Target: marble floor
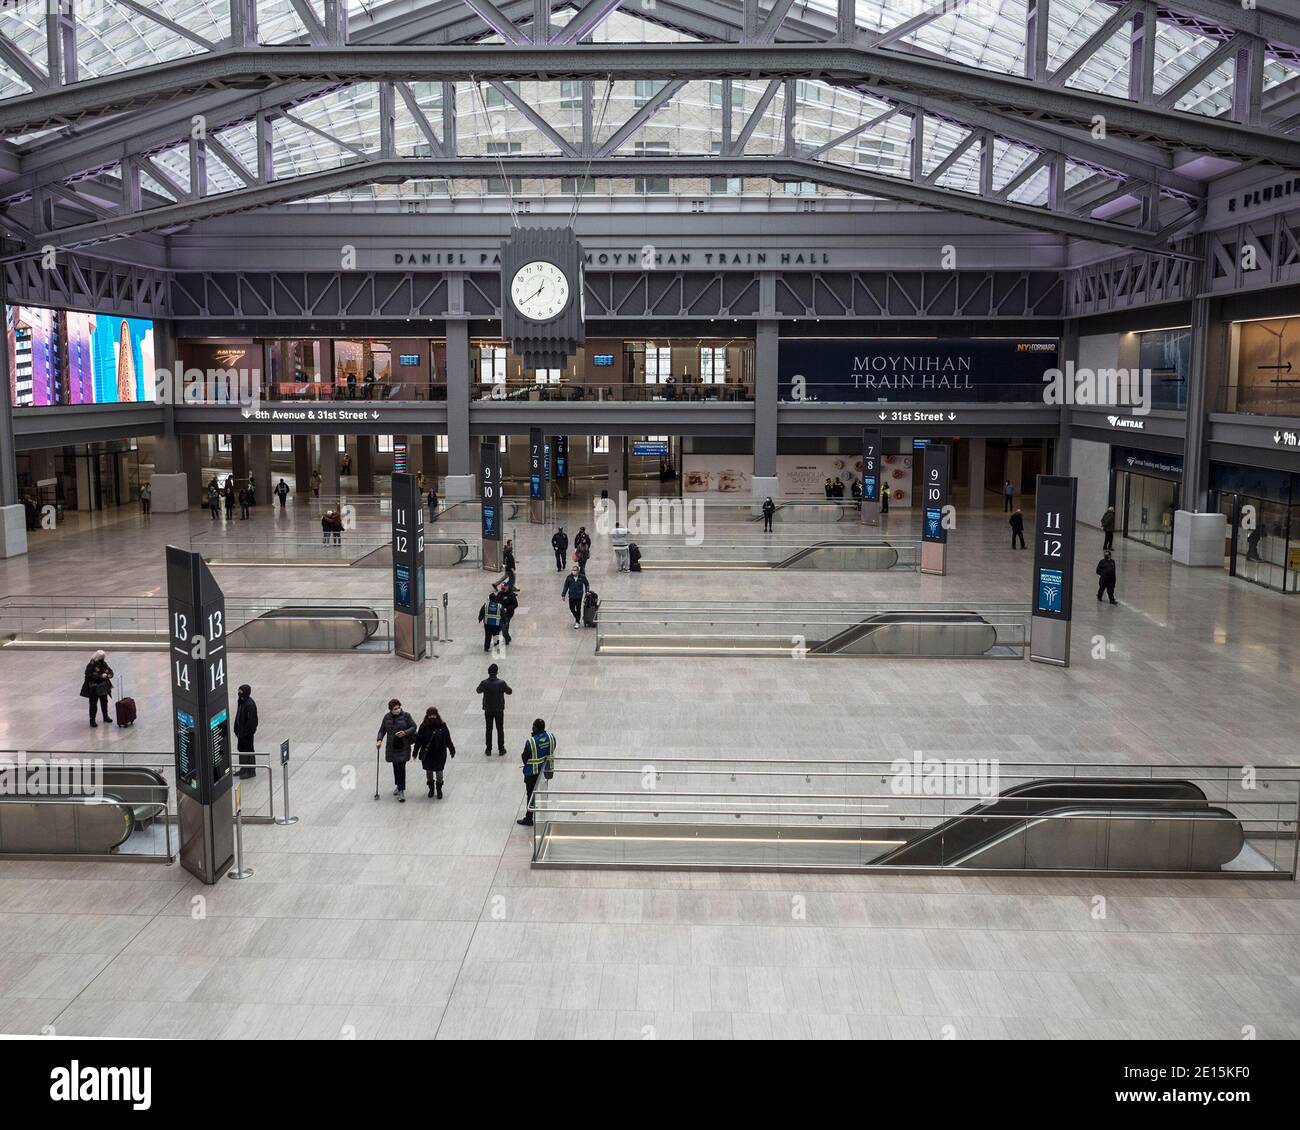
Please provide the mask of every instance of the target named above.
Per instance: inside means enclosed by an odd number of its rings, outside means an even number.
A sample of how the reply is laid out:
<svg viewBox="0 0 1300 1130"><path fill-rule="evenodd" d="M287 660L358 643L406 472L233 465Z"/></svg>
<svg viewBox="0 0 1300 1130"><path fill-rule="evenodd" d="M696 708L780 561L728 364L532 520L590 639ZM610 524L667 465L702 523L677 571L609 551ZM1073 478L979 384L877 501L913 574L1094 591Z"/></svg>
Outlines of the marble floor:
<svg viewBox="0 0 1300 1130"><path fill-rule="evenodd" d="M1023 662L807 662L595 656L592 633L571 631L545 529L515 522L523 597L501 673L515 689L507 711L508 757L483 758L476 686L486 667L475 616L488 584L483 572L431 571L430 592L448 592L452 640L419 665L379 654L231 654L231 682L252 684L260 709L259 748L291 740L295 826L245 829L252 879L205 888L174 865L0 861L0 1032L132 1037L1081 1038L1300 1038L1300 899L1292 882L551 870L530 868L531 835L513 822L523 809L518 754L533 717L544 717L566 753L891 759L916 752L1013 760L1298 766L1300 602L1207 570L1184 570L1155 549L1120 541L1118 607L1094 603L1089 587L1101 534L1081 526L1073 666L1067 671ZM1030 553L1011 550L1003 514L959 516L947 575L611 573L609 545L598 537L590 575L602 598L1028 600ZM164 655L123 656L141 720L133 729L87 729L80 687L84 653L0 651L0 748L170 752ZM212 530L207 513L143 517L130 510L35 535L29 555L0 563L0 594L139 596L163 591L163 547ZM395 694L416 714L437 704L458 743L441 803L412 786L408 803L373 798L374 734L386 700ZM227 596L389 598L384 571L292 567L215 569ZM289 538L317 528L313 514L277 515L264 504L234 533ZM915 535L920 515L896 509L890 530ZM570 535L592 516L576 504L565 517Z"/></svg>

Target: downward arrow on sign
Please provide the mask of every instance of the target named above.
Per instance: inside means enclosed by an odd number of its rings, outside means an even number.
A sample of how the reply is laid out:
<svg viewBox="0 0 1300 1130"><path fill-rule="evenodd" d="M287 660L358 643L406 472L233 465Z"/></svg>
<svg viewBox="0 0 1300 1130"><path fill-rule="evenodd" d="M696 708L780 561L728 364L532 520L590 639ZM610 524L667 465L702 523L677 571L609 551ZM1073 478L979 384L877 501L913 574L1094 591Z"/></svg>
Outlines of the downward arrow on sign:
<svg viewBox="0 0 1300 1130"><path fill-rule="evenodd" d="M885 420L888 413L882 412L878 414L881 421Z"/></svg>

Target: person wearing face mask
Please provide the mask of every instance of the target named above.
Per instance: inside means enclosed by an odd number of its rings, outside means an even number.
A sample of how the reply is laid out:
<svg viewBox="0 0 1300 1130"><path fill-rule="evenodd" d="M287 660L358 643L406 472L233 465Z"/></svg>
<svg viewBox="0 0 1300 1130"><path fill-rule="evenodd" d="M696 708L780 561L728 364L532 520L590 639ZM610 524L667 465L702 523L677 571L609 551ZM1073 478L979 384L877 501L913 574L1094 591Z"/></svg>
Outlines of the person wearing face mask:
<svg viewBox="0 0 1300 1130"><path fill-rule="evenodd" d="M579 565L574 565L570 574L566 577L562 590L562 598L567 599L569 609L573 618L573 626L575 630L581 628L584 598L589 590L589 584Z"/></svg>
<svg viewBox="0 0 1300 1130"><path fill-rule="evenodd" d="M102 717L105 724L110 721L108 706L108 700L112 692L114 672L107 662L105 653L101 650L95 652L85 669L83 683L80 694L89 700L89 726L97 727L96 715L97 707L102 711Z"/></svg>
<svg viewBox="0 0 1300 1130"><path fill-rule="evenodd" d="M763 520L763 528L764 532L772 532L773 528L773 519L776 509L775 504L771 496L767 496L764 501L761 509Z"/></svg>
<svg viewBox="0 0 1300 1130"><path fill-rule="evenodd" d="M382 719L377 733L376 750L385 744L385 758L392 766L395 786L393 795L401 802L405 802L405 777L406 763L410 760L412 740L417 735L418 729L411 715L403 709L399 699L389 699L388 709Z"/></svg>
<svg viewBox="0 0 1300 1130"><path fill-rule="evenodd" d="M238 688L237 704L233 728L237 744L237 752L243 755L251 755L255 753L255 734L258 727L258 715L257 706L251 695L251 687L245 683ZM255 778L255 758L251 756L240 756L240 778Z"/></svg>

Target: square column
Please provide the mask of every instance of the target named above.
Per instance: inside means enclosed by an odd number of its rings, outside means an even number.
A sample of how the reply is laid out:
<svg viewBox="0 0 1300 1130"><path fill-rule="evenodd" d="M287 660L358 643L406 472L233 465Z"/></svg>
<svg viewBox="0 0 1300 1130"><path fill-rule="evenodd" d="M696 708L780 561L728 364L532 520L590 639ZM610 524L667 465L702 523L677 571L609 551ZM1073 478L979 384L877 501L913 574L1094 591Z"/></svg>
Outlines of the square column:
<svg viewBox="0 0 1300 1130"><path fill-rule="evenodd" d="M470 424L470 345L468 321L453 318L446 323L447 356L446 360L447 380L448 456L444 490L447 501L477 498L473 463L477 453L471 449Z"/></svg>
<svg viewBox="0 0 1300 1130"><path fill-rule="evenodd" d="M245 435L231 435L232 460L232 474L235 481L236 491L247 485L249 474L249 437Z"/></svg>
<svg viewBox="0 0 1300 1130"><path fill-rule="evenodd" d="M356 441L357 492L360 496L374 494L374 463L375 437L368 434L357 434Z"/></svg>
<svg viewBox="0 0 1300 1130"><path fill-rule="evenodd" d="M607 468L607 489L611 500L617 501L620 492L628 490L628 452L627 437L610 435L609 440L609 448Z"/></svg>
<svg viewBox="0 0 1300 1130"><path fill-rule="evenodd" d="M322 480L320 490L322 497L337 497L340 493L338 437L332 434L322 434L318 437L319 444L318 469Z"/></svg>
<svg viewBox="0 0 1300 1130"><path fill-rule="evenodd" d="M254 435L249 438L249 452L250 474L254 483L257 502L258 506L267 506L272 503L271 446L271 435Z"/></svg>
<svg viewBox="0 0 1300 1130"><path fill-rule="evenodd" d="M987 444L983 436L968 440L968 466L967 470L968 492L968 508L981 511L985 505L985 485Z"/></svg>
<svg viewBox="0 0 1300 1130"><path fill-rule="evenodd" d="M313 465L311 446L313 437L305 435L294 435L292 441L294 462L295 494L302 493L308 498L311 494L311 480Z"/></svg>
<svg viewBox="0 0 1300 1130"><path fill-rule="evenodd" d="M201 437L197 435L185 435L180 437L182 469L187 481L187 498L190 506L203 505L205 485L202 478L202 450ZM155 509L158 500L155 496Z"/></svg>

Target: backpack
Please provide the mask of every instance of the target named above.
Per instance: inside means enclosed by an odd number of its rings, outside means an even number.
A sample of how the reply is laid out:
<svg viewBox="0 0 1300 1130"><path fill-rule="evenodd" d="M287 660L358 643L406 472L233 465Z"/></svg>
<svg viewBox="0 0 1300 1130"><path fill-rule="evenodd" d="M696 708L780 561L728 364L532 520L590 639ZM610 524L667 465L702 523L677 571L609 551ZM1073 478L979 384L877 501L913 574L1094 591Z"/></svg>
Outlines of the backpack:
<svg viewBox="0 0 1300 1130"><path fill-rule="evenodd" d="M494 599L490 599L485 606L485 625L491 627L499 627L501 622L501 605Z"/></svg>

